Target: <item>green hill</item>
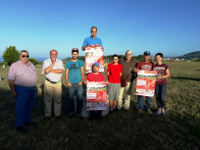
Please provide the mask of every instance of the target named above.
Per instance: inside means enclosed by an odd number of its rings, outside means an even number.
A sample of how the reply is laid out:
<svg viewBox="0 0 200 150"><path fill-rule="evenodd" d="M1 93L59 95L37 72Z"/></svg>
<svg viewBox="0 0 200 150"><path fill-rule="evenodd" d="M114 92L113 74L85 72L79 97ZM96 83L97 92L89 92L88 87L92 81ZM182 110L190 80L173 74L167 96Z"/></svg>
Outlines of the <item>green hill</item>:
<svg viewBox="0 0 200 150"><path fill-rule="evenodd" d="M184 59L191 59L200 58L200 51L197 51L193 52L186 54L182 56L180 56L177 58Z"/></svg>

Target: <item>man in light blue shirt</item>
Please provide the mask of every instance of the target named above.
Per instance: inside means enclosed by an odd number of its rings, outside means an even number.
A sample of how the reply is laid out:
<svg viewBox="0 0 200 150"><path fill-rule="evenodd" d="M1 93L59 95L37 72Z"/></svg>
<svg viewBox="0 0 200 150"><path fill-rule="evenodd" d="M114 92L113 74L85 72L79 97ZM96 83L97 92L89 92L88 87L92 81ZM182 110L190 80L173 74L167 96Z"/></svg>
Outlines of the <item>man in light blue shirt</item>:
<svg viewBox="0 0 200 150"><path fill-rule="evenodd" d="M97 27L93 26L92 28L91 26L91 36L84 39L83 45L82 46L82 50L85 51L85 48L88 47L93 47L91 48L98 47L103 47L101 39L96 36L97 34Z"/></svg>
<svg viewBox="0 0 200 150"><path fill-rule="evenodd" d="M81 117L81 111L83 103L82 99L83 89L82 82L83 84L84 76L84 62L80 60L77 59L79 51L77 48L73 48L72 51L72 59L67 62L65 67L66 69L66 81L68 86L69 98L69 103L68 108L69 116L71 117L74 115L78 117ZM75 113L74 104L74 96L76 96L77 100L77 109Z"/></svg>

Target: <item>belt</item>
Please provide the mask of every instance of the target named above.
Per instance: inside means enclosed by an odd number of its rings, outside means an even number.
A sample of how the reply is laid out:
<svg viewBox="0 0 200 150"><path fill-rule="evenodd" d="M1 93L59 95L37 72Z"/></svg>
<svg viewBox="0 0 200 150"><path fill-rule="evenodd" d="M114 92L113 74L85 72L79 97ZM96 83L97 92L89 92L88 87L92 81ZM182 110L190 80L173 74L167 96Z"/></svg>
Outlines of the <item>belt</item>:
<svg viewBox="0 0 200 150"><path fill-rule="evenodd" d="M46 80L50 82L51 83L55 84L59 82L60 81L56 82L50 81L50 80L46 78Z"/></svg>

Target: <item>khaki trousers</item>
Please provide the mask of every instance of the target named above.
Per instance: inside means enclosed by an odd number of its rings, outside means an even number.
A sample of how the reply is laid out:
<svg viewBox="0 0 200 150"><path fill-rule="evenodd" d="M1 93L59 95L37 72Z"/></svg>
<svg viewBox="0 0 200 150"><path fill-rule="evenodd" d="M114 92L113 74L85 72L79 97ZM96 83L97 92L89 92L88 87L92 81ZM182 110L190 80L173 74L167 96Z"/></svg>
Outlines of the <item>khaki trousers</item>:
<svg viewBox="0 0 200 150"><path fill-rule="evenodd" d="M61 103L62 89L62 85L61 81L55 84L52 83L46 80L45 79L44 86L44 95L45 111L45 116L49 117L51 116L52 104L52 99L54 102L54 112L55 116L60 116L61 114Z"/></svg>
<svg viewBox="0 0 200 150"><path fill-rule="evenodd" d="M117 104L117 108L120 109L123 107L124 107L124 109L128 110L130 106L130 97L132 89L133 82L127 82L127 86L126 87L122 87L120 88L120 92L119 99ZM122 104L123 102L123 97L124 99L124 105Z"/></svg>

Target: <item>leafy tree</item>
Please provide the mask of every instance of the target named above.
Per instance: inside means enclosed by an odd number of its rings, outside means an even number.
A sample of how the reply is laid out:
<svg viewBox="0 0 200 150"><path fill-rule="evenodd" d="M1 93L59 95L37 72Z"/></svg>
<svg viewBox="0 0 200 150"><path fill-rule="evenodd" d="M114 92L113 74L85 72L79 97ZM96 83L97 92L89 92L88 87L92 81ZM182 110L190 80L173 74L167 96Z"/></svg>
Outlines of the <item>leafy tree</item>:
<svg viewBox="0 0 200 150"><path fill-rule="evenodd" d="M34 58L29 58L29 61L34 65L38 64L38 61Z"/></svg>
<svg viewBox="0 0 200 150"><path fill-rule="evenodd" d="M9 66L14 62L18 60L19 60L19 54L20 54L18 50L17 50L15 46L9 46L11 47L6 47L6 50L4 51L3 58L8 64Z"/></svg>

